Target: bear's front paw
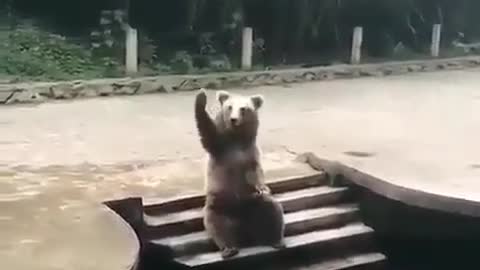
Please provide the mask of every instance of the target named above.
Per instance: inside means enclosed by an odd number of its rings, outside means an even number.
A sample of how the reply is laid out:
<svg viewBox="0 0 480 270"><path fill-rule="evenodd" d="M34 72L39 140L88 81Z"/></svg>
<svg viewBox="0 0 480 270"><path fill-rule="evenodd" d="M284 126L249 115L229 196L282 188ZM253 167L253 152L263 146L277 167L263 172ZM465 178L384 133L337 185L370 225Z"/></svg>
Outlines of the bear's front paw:
<svg viewBox="0 0 480 270"><path fill-rule="evenodd" d="M238 249L234 248L225 248L221 251L221 255L223 259L227 259L232 257L238 254L239 253Z"/></svg>
<svg viewBox="0 0 480 270"><path fill-rule="evenodd" d="M265 190L257 190L257 191L253 193L252 198L256 200L265 200L271 195L269 191Z"/></svg>
<svg viewBox="0 0 480 270"><path fill-rule="evenodd" d="M266 186L258 188L255 194L256 197L260 197L266 195L270 195L271 193L270 189Z"/></svg>
<svg viewBox="0 0 480 270"><path fill-rule="evenodd" d="M199 92L196 97L196 106L198 106L204 108L206 107L207 103L207 99L206 90L202 88Z"/></svg>

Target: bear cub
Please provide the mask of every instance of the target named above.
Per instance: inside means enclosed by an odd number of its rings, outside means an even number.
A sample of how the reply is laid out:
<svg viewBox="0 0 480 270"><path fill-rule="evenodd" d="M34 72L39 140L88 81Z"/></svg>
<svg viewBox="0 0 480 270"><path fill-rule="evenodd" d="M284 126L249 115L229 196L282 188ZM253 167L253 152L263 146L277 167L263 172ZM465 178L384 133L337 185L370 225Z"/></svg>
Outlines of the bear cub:
<svg viewBox="0 0 480 270"><path fill-rule="evenodd" d="M204 227L219 249L224 259L237 255L240 247L256 245L267 245L276 248L284 248L284 233L285 229L283 211L281 204L274 200L270 190L264 181L264 173L261 165L260 154L256 141L259 124L258 113L264 102L264 98L260 95L247 96L233 95L225 91L217 91L216 97L221 107L214 120L210 117L206 109L207 103L206 91L202 88L195 99L195 119L201 143L208 156L205 184L206 192L206 200L204 208Z"/></svg>

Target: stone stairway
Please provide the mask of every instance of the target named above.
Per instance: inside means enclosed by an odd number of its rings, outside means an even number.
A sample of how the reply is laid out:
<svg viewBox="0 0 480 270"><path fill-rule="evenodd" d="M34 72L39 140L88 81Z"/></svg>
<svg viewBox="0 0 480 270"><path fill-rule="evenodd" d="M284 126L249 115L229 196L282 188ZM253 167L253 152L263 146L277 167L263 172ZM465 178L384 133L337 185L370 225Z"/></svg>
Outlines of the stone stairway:
<svg viewBox="0 0 480 270"><path fill-rule="evenodd" d="M351 192L348 187L330 187L324 173L313 171L297 175L277 178L267 181L276 199L282 203L285 212L286 232L286 249L278 250L268 247L254 247L242 249L237 256L226 260L222 259L217 249L204 230L202 220L202 211L204 196L192 196L166 201L151 201L144 204L145 237L151 249L169 248L176 263L195 269L249 269L295 269L342 270L350 269L362 270L386 269L386 257L378 251L375 244L373 230L362 222L359 211Z"/></svg>

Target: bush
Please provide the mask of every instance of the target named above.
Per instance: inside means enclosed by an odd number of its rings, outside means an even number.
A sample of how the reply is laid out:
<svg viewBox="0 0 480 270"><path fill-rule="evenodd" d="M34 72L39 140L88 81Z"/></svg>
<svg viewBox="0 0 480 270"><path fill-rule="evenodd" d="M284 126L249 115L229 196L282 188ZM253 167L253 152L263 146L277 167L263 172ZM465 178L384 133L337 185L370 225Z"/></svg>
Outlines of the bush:
<svg viewBox="0 0 480 270"><path fill-rule="evenodd" d="M91 50L86 47L76 44L61 36L49 33L33 27L21 28L13 31L8 30L0 34L0 74L26 77L30 79L65 80L69 79L99 77L107 75L115 75L115 69L119 66L113 59L107 58L103 58L95 59L92 55Z"/></svg>

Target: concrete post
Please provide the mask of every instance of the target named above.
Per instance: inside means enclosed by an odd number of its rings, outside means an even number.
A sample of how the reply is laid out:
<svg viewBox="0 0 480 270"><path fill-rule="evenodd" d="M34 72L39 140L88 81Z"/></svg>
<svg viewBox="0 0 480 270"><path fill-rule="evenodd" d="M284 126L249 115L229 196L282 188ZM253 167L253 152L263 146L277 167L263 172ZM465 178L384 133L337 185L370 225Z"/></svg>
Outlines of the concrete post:
<svg viewBox="0 0 480 270"><path fill-rule="evenodd" d="M132 28L128 25L125 25L126 41L126 64L125 62L126 70L127 74L134 74L138 72L138 41L137 30Z"/></svg>
<svg viewBox="0 0 480 270"><path fill-rule="evenodd" d="M253 37L253 29L249 27L247 27L243 29L242 38L242 58L241 65L242 69L246 70L250 70L252 67L252 57Z"/></svg>
<svg viewBox="0 0 480 270"><path fill-rule="evenodd" d="M438 57L439 55L440 50L441 32L441 24L434 24L433 27L432 35L431 52L431 56L434 57Z"/></svg>
<svg viewBox="0 0 480 270"><path fill-rule="evenodd" d="M363 28L361 27L355 27L353 33L353 37L351 55L351 64L359 64L361 60L361 53L363 38Z"/></svg>

